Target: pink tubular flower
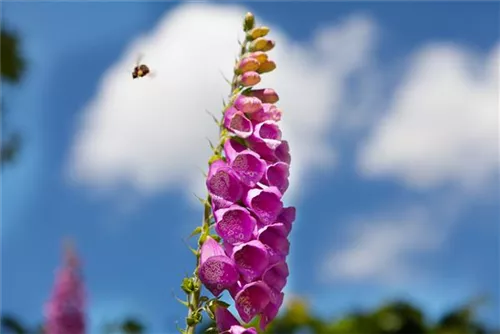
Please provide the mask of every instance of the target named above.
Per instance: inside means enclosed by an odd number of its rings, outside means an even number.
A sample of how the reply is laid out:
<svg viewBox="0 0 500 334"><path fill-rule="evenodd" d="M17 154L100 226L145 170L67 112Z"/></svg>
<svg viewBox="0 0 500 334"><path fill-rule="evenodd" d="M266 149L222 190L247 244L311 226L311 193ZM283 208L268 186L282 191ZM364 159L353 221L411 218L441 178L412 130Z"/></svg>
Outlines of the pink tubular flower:
<svg viewBox="0 0 500 334"><path fill-rule="evenodd" d="M229 243L232 244L240 243L249 241L252 236L256 224L256 220L247 209L237 205L233 205L228 208L220 209L214 212L214 216L216 221L215 229L219 236Z"/></svg>
<svg viewBox="0 0 500 334"><path fill-rule="evenodd" d="M279 97L275 90L270 88L264 88L266 89L253 90L247 93L248 96L255 97L259 99L262 103L269 103L273 104L279 101Z"/></svg>
<svg viewBox="0 0 500 334"><path fill-rule="evenodd" d="M253 127L251 121L240 111L233 107L231 107L225 112L224 119L224 126L229 130L234 133L241 138L246 138L250 136L253 131Z"/></svg>
<svg viewBox="0 0 500 334"><path fill-rule="evenodd" d="M222 160L214 161L210 166L206 184L210 194L221 198L227 201L236 202L241 198L243 188L236 173Z"/></svg>
<svg viewBox="0 0 500 334"><path fill-rule="evenodd" d="M282 134L277 122L269 120L258 124L255 126L254 131L250 140L256 143L262 143L266 145L269 149L274 150L281 144L281 138Z"/></svg>
<svg viewBox="0 0 500 334"><path fill-rule="evenodd" d="M238 279L238 275L234 261L227 256L221 246L212 237L207 237L201 248L199 275L201 282L217 297L223 290L235 284Z"/></svg>
<svg viewBox="0 0 500 334"><path fill-rule="evenodd" d="M289 144L283 137L279 123L284 113L275 104L279 99L277 92L270 88L252 89L261 79L261 75L276 68L276 64L268 58L267 52L275 46L275 42L260 36L247 41L243 47L242 55L235 67L236 77L233 82L234 94L222 120L221 145L215 154L221 159L210 165L206 183L210 195L215 231L222 240L222 245L208 237L203 244L199 272L200 281L217 297L226 288L234 300L235 307L242 321L246 323L260 315L260 326L262 330L276 317L283 302L289 271L287 259L290 249L289 235L296 217L295 207L285 207L282 198L289 187L291 160ZM226 308L220 306L215 312L217 327L220 332L231 334L255 334L257 330L244 328ZM251 19L245 26L254 26Z"/></svg>
<svg viewBox="0 0 500 334"><path fill-rule="evenodd" d="M217 306L215 312L216 322L217 328L220 333L233 334L257 334L257 331L253 328L246 328L242 327L238 321L230 312L227 308Z"/></svg>
<svg viewBox="0 0 500 334"><path fill-rule="evenodd" d="M62 267L58 272L51 297L45 306L45 315L46 319L45 326L45 332L49 334L84 334L86 329L85 320L85 294L77 256L72 249L67 249L65 253L65 260Z"/></svg>
<svg viewBox="0 0 500 334"><path fill-rule="evenodd" d="M262 108L261 108L250 115L249 116L251 120L258 123L258 122L269 121L267 120L275 121L277 122L281 120L282 113L280 109L277 108L274 104L268 103L262 103Z"/></svg>
<svg viewBox="0 0 500 334"><path fill-rule="evenodd" d="M249 114L253 113L261 109L262 107L262 103L260 99L256 97L247 96L243 95L239 95L234 102L234 107L238 110L244 113Z"/></svg>

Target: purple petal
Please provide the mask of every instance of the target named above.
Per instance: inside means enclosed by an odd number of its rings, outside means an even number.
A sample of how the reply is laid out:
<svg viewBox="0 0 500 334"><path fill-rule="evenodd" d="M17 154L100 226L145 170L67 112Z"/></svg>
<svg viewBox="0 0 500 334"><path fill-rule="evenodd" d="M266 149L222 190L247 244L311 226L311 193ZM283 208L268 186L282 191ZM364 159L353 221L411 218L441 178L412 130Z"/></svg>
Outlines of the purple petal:
<svg viewBox="0 0 500 334"><path fill-rule="evenodd" d="M233 138L226 140L224 144L224 152L226 157L228 161L232 161L237 154L247 149L247 147L246 147Z"/></svg>
<svg viewBox="0 0 500 334"><path fill-rule="evenodd" d="M279 262L285 259L289 252L290 243L286 236L286 228L283 224L279 223L275 223L267 226L259 230L258 239L260 241L267 247L269 255L269 263L272 264Z"/></svg>
<svg viewBox="0 0 500 334"><path fill-rule="evenodd" d="M227 308L217 305L214 313L216 321L216 325L219 332L223 332L229 330L231 326L238 325L240 325L239 321L234 317L234 316Z"/></svg>
<svg viewBox="0 0 500 334"><path fill-rule="evenodd" d="M266 247L258 240L253 240L246 243L238 245L233 248L232 258L243 279L248 282L252 281L259 277L264 272L268 266L268 255Z"/></svg>
<svg viewBox="0 0 500 334"><path fill-rule="evenodd" d="M225 241L223 241L223 248L226 254L230 255L234 253L233 252L234 244L231 244Z"/></svg>
<svg viewBox="0 0 500 334"><path fill-rule="evenodd" d="M227 201L235 202L241 199L243 190L241 182L235 172L222 160L219 160L211 164L206 183L208 190L211 194L219 197Z"/></svg>
<svg viewBox="0 0 500 334"><path fill-rule="evenodd" d="M265 178L268 185L277 187L279 191L283 194L285 193L289 186L289 180L288 182L289 174L289 165L283 162L278 162L268 166L266 171Z"/></svg>
<svg viewBox="0 0 500 334"><path fill-rule="evenodd" d="M235 326L231 326L231 327L228 334L258 334L257 330L254 328L247 328L237 325L233 325Z"/></svg>
<svg viewBox="0 0 500 334"><path fill-rule="evenodd" d="M289 274L288 265L283 261L278 263L277 263L270 267L264 272L262 276L262 280L270 287L280 291L284 288L287 282L287 278Z"/></svg>
<svg viewBox="0 0 500 334"><path fill-rule="evenodd" d="M218 196L212 194L211 197L212 210L215 211L223 208L227 208L234 204L234 202L230 201L228 201Z"/></svg>
<svg viewBox="0 0 500 334"><path fill-rule="evenodd" d="M202 244L200 252L200 264L202 264L209 258L215 256L225 255L224 249L222 247L218 242L208 235L204 243Z"/></svg>
<svg viewBox="0 0 500 334"><path fill-rule="evenodd" d="M282 111L273 104L269 103L264 103L261 108L250 115L249 116L252 121L260 123L260 122L269 121L275 121L277 122L281 120L282 112Z"/></svg>
<svg viewBox="0 0 500 334"><path fill-rule="evenodd" d="M247 323L251 321L256 315L264 311L264 310L270 301L270 296L271 292L269 287L265 283L261 281L257 281L245 285L235 296L235 305L238 312L243 321Z"/></svg>
<svg viewBox="0 0 500 334"><path fill-rule="evenodd" d="M266 89L251 90L248 94L249 96L253 96L258 98L264 103L276 103L279 99L279 97L275 90L274 90L270 88L264 88Z"/></svg>
<svg viewBox="0 0 500 334"><path fill-rule="evenodd" d="M215 229L218 235L220 235L224 240L226 242L233 244L240 242L248 242L252 236L257 221L251 215L248 210L237 205L233 205L225 209L220 209L214 212L214 216L216 221Z"/></svg>
<svg viewBox="0 0 500 334"><path fill-rule="evenodd" d="M267 146L266 143L257 141L255 140L249 140L248 142L250 150L251 149L257 153L260 157L269 161L273 161L274 162L276 160L275 151Z"/></svg>
<svg viewBox="0 0 500 334"><path fill-rule="evenodd" d="M256 97L247 96L243 95L239 95L234 102L234 107L238 110L246 114L249 114L254 113L259 110L262 109L262 104L261 100Z"/></svg>
<svg viewBox="0 0 500 334"><path fill-rule="evenodd" d="M283 205L281 199L281 194L276 187L269 187L265 189L250 189L244 199L245 203L259 219L264 225L268 225L274 223L282 209Z"/></svg>
<svg viewBox="0 0 500 334"><path fill-rule="evenodd" d="M245 116L242 112L233 107L231 107L225 111L224 116L224 125L227 129L231 131L241 138L247 138L252 134L253 128L251 121L247 118Z"/></svg>
<svg viewBox="0 0 500 334"><path fill-rule="evenodd" d="M280 145L276 148L274 153L277 159L290 165L291 161L291 158L289 150L289 146L288 142L284 140L285 141L282 141Z"/></svg>
<svg viewBox="0 0 500 334"><path fill-rule="evenodd" d="M296 208L294 207L287 207L282 209L281 213L279 214L277 218L277 222L283 223L287 230L287 236L291 231L292 227L292 223L295 221L296 217Z"/></svg>
<svg viewBox="0 0 500 334"><path fill-rule="evenodd" d="M200 281L216 296L220 294L222 290L234 285L237 281L239 276L233 260L226 256L224 251L220 244L218 244L212 237L207 237L201 248L199 273Z"/></svg>
<svg viewBox="0 0 500 334"><path fill-rule="evenodd" d="M240 179L243 183L249 187L254 187L256 183L261 180L266 170L266 163L260 158L258 154L250 150L246 150L237 154L233 159L230 164L231 168L239 175Z"/></svg>
<svg viewBox="0 0 500 334"><path fill-rule="evenodd" d="M256 125L252 135L252 141L261 142L265 143L267 147L273 150L277 148L281 143L281 131L277 123L269 120L270 121L265 121Z"/></svg>
<svg viewBox="0 0 500 334"><path fill-rule="evenodd" d="M207 259L199 268L199 274L200 280L216 297L225 289L229 288L236 282L239 276L234 263L230 258L225 255L214 256Z"/></svg>
<svg viewBox="0 0 500 334"><path fill-rule="evenodd" d="M220 333L235 334L257 334L257 331L253 328L246 328L241 326L239 322L230 311L226 308L218 306L215 311L215 316L216 324L217 328Z"/></svg>
<svg viewBox="0 0 500 334"><path fill-rule="evenodd" d="M278 314L279 310L283 303L284 297L284 293L280 293L275 299L277 299L271 303L268 304L262 313L260 319L259 326L262 331L264 331L271 321L275 319Z"/></svg>
<svg viewBox="0 0 500 334"><path fill-rule="evenodd" d="M275 223L267 226L260 230L259 236L259 240L263 243L268 246L273 250L280 254L285 256L289 254L290 243L286 236L286 228L283 224L279 223Z"/></svg>

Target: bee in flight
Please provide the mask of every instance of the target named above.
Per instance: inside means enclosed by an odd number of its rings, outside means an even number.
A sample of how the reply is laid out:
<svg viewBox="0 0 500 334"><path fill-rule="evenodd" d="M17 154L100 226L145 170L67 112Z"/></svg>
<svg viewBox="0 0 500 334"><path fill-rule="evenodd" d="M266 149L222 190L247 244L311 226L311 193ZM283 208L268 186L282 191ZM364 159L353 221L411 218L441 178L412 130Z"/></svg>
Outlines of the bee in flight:
<svg viewBox="0 0 500 334"><path fill-rule="evenodd" d="M136 65L132 73L132 77L133 79L140 78L144 77L151 73L151 72L148 66L140 63L141 61L142 56L139 56L137 60Z"/></svg>

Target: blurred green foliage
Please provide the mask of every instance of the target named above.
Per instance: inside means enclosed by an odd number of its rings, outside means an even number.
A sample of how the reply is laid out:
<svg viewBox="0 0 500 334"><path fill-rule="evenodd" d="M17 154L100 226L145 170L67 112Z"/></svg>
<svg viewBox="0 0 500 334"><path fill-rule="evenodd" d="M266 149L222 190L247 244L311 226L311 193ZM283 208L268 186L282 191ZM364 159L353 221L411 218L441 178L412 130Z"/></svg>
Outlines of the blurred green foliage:
<svg viewBox="0 0 500 334"><path fill-rule="evenodd" d="M0 33L0 68L2 84L6 82L13 84L19 83L21 80L25 70L25 59L21 56L20 45L20 41L19 36L12 31L7 30L3 26ZM8 136L2 136L2 142L0 152L0 157L1 163L11 162L15 159L16 155L19 151L21 143L21 138L19 134L15 133ZM2 122L2 134L5 133L4 105L3 94L0 109L0 115Z"/></svg>
<svg viewBox="0 0 500 334"><path fill-rule="evenodd" d="M493 330L478 322L476 318L477 308L483 304L475 300L449 311L436 321L429 321L422 310L407 302L401 301L395 301L384 304L374 310L362 312L353 312L342 317L326 319L313 315L307 302L302 299L294 298L285 305L282 314L261 334L383 334L500 334L499 330ZM112 334L162 334L148 332L145 325L140 319L133 317L125 317L121 321L105 324L101 333ZM16 318L10 315L3 315L1 334L24 334L41 333L40 326L36 326L31 330ZM215 324L205 322L204 325L198 327L198 333L202 334L208 328ZM257 327L258 318L246 327Z"/></svg>
<svg viewBox="0 0 500 334"><path fill-rule="evenodd" d="M281 315L272 322L263 334L376 334L491 334L500 332L489 329L484 325L476 321L475 315L481 303L471 302L461 306L447 313L437 321L432 322L427 319L423 311L410 303L403 301L395 301L387 303L372 311L360 312L352 312L340 318L323 319L312 314L306 301L298 298L288 302ZM205 329L214 325L212 322L199 329L199 334L203 334ZM258 321L256 320L246 327L257 327Z"/></svg>

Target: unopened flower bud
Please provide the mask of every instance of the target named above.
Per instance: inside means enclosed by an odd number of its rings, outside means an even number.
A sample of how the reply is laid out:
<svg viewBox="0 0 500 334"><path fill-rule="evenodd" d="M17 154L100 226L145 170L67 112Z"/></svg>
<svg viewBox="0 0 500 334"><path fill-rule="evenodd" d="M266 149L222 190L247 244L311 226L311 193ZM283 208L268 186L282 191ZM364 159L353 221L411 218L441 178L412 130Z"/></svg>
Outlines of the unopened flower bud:
<svg viewBox="0 0 500 334"><path fill-rule="evenodd" d="M238 64L236 68L236 72L239 73L243 73L251 71L255 71L259 68L260 64L260 63L257 59L250 57L244 57Z"/></svg>
<svg viewBox="0 0 500 334"><path fill-rule="evenodd" d="M262 108L262 101L259 99L255 97L247 96L243 95L239 95L234 102L234 107L239 110L246 114L253 113L257 111Z"/></svg>
<svg viewBox="0 0 500 334"><path fill-rule="evenodd" d="M249 54L248 53L248 57L254 58L255 59L260 63L262 63L268 60L268 56L265 52L259 51L255 52L253 52Z"/></svg>
<svg viewBox="0 0 500 334"><path fill-rule="evenodd" d="M273 71L276 67L276 63L274 61L270 60L267 61L262 63L261 63L257 71L260 74L269 72Z"/></svg>
<svg viewBox="0 0 500 334"><path fill-rule="evenodd" d="M275 90L274 90L270 88L264 88L266 89L253 90L249 91L244 95L255 97L262 101L262 103L276 103L279 99L279 97Z"/></svg>
<svg viewBox="0 0 500 334"><path fill-rule="evenodd" d="M254 28L250 31L249 31L247 36L248 36L250 40L254 40L255 39L266 36L269 32L271 30L267 27L263 26L262 27L258 27Z"/></svg>
<svg viewBox="0 0 500 334"><path fill-rule="evenodd" d="M262 37L260 37L251 42L249 49L251 52L258 51L266 52L271 50L275 46L275 42L271 40L268 40Z"/></svg>
<svg viewBox="0 0 500 334"><path fill-rule="evenodd" d="M257 84L261 81L260 75L256 72L252 71L244 73L238 77L238 81L241 85L246 87L251 86L253 86Z"/></svg>
<svg viewBox="0 0 500 334"><path fill-rule="evenodd" d="M245 32L249 31L250 30L254 27L255 22L255 18L253 14L249 12L247 12L245 16L244 21L243 27Z"/></svg>
<svg viewBox="0 0 500 334"><path fill-rule="evenodd" d="M267 42L265 46L263 47L261 51L266 52L267 52L274 48L275 44L275 41L271 40L267 40Z"/></svg>

